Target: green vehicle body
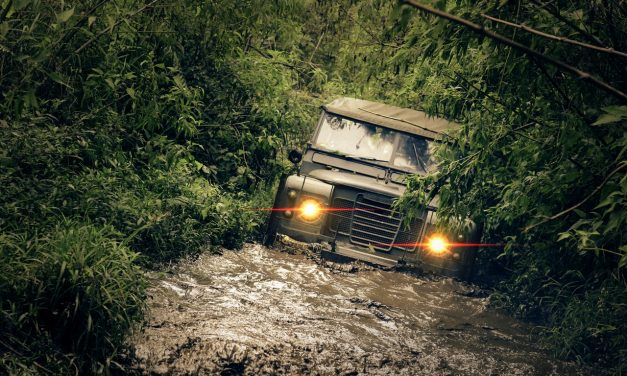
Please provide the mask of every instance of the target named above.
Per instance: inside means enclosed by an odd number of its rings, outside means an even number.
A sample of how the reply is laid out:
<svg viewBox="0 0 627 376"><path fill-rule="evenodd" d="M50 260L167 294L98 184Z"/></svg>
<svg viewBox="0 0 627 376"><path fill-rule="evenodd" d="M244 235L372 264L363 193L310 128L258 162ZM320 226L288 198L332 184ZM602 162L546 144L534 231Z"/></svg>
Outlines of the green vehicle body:
<svg viewBox="0 0 627 376"><path fill-rule="evenodd" d="M459 125L443 119L429 117L423 112L352 98L340 98L324 106L315 132L304 153L292 152L289 158L301 163L296 174L282 176L264 242L272 245L278 233L300 242L321 244L322 256L337 261L359 260L384 267L412 267L459 278L468 278L472 273L476 248L468 246L448 247L444 253L434 253L424 244L436 233L437 197L426 207L419 218L407 222L401 213L393 209L393 202L405 192L404 178L409 174L424 174L438 167L429 158L431 146ZM470 221L463 233L444 233L450 243L468 244L477 243L480 233ZM315 200L323 209L320 216L313 220L304 218L297 209L307 200Z"/></svg>

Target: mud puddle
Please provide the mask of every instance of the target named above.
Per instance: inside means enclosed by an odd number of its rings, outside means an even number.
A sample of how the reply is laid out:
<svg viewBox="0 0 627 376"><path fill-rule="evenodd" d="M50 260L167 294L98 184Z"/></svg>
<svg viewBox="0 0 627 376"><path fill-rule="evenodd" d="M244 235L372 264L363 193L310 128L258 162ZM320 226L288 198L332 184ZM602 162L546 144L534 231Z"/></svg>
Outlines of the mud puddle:
<svg viewBox="0 0 627 376"><path fill-rule="evenodd" d="M194 262L181 263L170 273L153 273L148 301L150 309L146 329L133 339L142 372L146 374L288 374L354 375L361 374L386 375L391 374L410 375L423 374L446 375L556 375L589 373L572 364L554 360L529 338L530 327L488 308L486 297L477 297L474 287L448 279L429 279L375 269L351 273L339 272L299 255L292 255L249 243L241 251L226 251L222 256L204 255Z"/></svg>

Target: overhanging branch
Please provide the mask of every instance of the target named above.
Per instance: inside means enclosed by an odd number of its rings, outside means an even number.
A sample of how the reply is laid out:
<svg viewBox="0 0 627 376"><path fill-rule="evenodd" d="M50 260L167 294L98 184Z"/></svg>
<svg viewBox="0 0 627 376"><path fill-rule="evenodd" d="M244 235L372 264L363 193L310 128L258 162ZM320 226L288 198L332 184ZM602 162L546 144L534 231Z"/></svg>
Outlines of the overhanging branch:
<svg viewBox="0 0 627 376"><path fill-rule="evenodd" d="M593 50L610 54L624 58L627 58L627 53L616 50L612 48L593 45L575 40L543 32L522 24L518 24L484 14L482 14L483 17L489 20L519 29L545 38Z"/></svg>
<svg viewBox="0 0 627 376"><path fill-rule="evenodd" d="M487 29L483 26L443 11L421 4L414 0L401 0L401 2L428 13L448 20L468 28L474 32L481 35L486 36L500 43L517 49L528 55L535 57L574 75L583 80L588 81L602 90L612 94L623 102L627 102L627 95L618 89L596 78L589 73L549 56L545 55L522 44L512 40L502 35Z"/></svg>
<svg viewBox="0 0 627 376"><path fill-rule="evenodd" d="M572 29L580 34L591 42L600 45L606 45L599 38L591 34L584 30L576 24L571 20L567 18L562 15L557 7L553 6L553 1L551 0L545 3L543 3L537 0L531 0L531 3L535 4L539 9L546 12L568 26Z"/></svg>
<svg viewBox="0 0 627 376"><path fill-rule="evenodd" d="M611 171L605 178L599 186L598 186L589 194L582 200L576 204L560 212L537 223L528 226L524 228L524 232L528 232L530 230L536 227L546 223L554 220L578 208L584 204L603 188L610 179L610 178L616 174L625 167L627 166L627 161L623 161L618 164L618 167Z"/></svg>

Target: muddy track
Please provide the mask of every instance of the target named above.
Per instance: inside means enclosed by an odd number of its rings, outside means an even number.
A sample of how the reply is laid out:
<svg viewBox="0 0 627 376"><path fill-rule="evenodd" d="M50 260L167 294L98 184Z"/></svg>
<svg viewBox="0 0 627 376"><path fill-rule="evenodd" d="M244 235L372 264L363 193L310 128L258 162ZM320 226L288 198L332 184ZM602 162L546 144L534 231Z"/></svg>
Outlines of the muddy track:
<svg viewBox="0 0 627 376"><path fill-rule="evenodd" d="M153 273L149 293L150 311L146 328L132 339L136 348L140 372L147 374L288 374L355 375L359 374L510 375L538 375L589 374L590 370L581 369L573 364L555 360L530 338L531 327L487 307L488 298L474 287L450 279L424 278L380 270L361 270L350 273L323 265L301 255L294 255L250 244L239 251L226 251L222 256L204 255L195 261L181 263L169 273Z"/></svg>

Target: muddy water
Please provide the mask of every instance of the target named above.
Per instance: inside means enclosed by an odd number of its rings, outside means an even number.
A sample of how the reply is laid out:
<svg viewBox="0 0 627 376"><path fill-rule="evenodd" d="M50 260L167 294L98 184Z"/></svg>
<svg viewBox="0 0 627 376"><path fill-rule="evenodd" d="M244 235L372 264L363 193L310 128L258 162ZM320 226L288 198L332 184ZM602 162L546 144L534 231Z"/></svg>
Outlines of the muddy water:
<svg viewBox="0 0 627 376"><path fill-rule="evenodd" d="M194 262L182 263L171 272L152 275L152 286L149 291L150 312L147 327L134 340L142 372L156 374L368 374L504 375L587 374L571 364L557 361L539 349L529 336L530 328L487 307L487 298L477 296L473 287L448 279L422 278L396 272L365 270L349 273L319 263L300 255L293 255L250 244L240 251L226 251L222 256L204 255Z"/></svg>

